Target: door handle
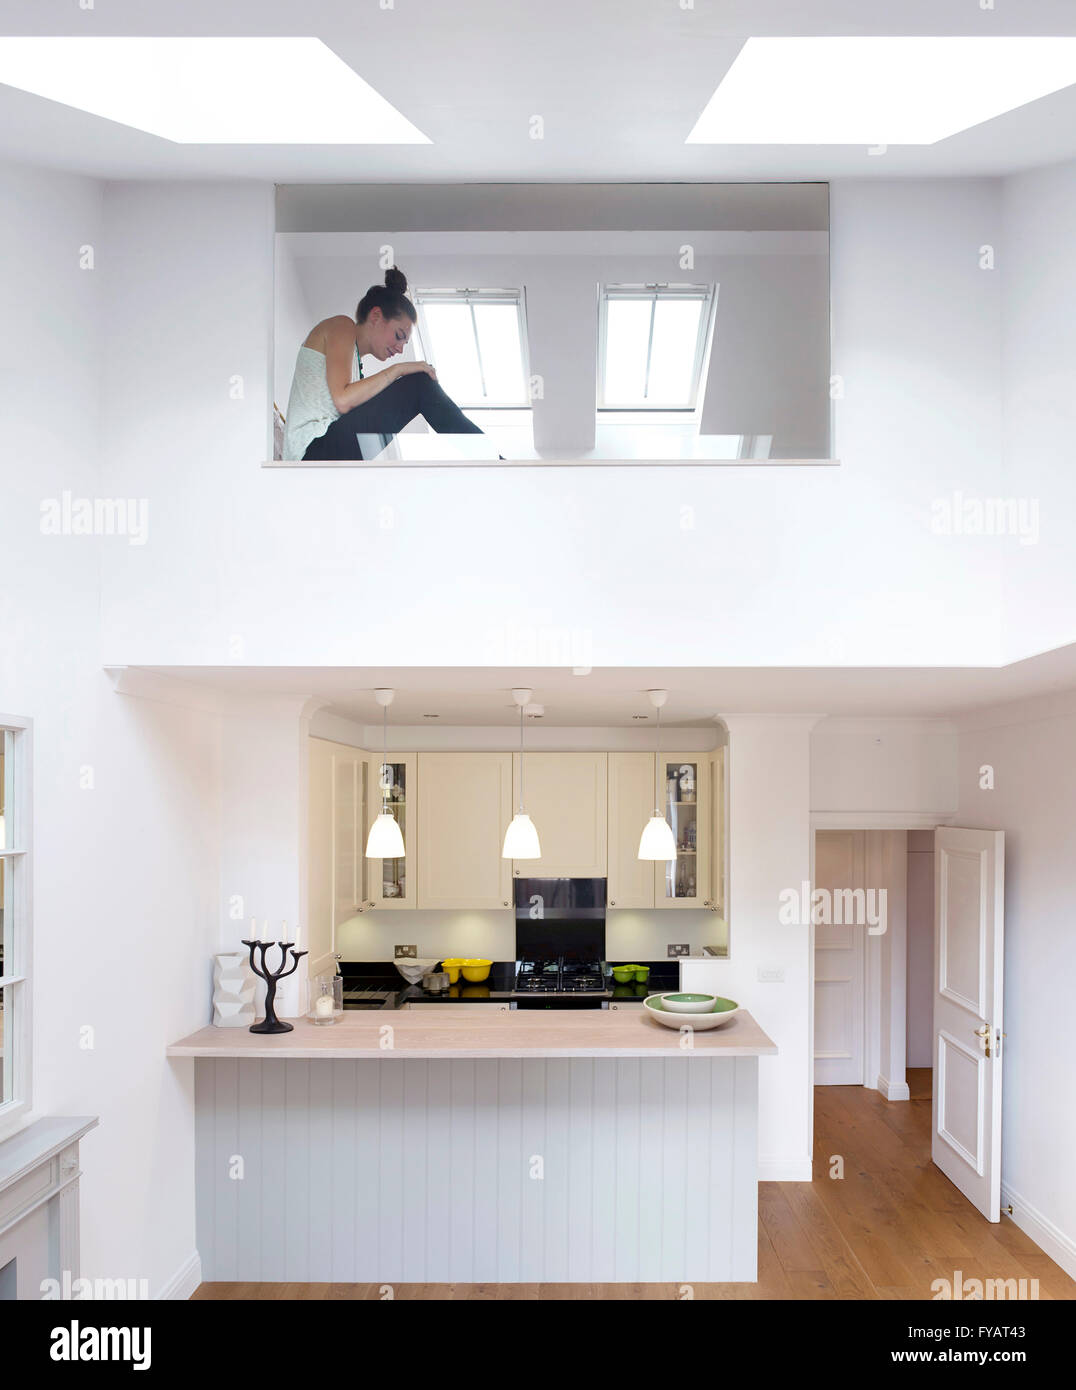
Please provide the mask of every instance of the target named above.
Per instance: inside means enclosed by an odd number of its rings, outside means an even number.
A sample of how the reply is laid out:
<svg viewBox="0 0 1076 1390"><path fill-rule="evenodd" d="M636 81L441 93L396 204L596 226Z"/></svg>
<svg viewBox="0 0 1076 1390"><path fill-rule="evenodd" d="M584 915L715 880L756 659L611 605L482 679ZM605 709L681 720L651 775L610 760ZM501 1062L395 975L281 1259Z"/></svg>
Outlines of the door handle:
<svg viewBox="0 0 1076 1390"><path fill-rule="evenodd" d="M991 1047L991 1030L988 1025L983 1025L973 1031L974 1035L980 1038L983 1044L983 1052L988 1059L992 1056Z"/></svg>

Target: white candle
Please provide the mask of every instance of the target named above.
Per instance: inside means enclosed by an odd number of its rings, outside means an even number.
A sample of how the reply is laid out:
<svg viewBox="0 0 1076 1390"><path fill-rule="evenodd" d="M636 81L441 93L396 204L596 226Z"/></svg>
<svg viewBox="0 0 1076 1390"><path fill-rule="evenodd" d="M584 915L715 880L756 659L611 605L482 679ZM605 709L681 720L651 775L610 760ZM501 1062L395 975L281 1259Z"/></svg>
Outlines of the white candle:
<svg viewBox="0 0 1076 1390"><path fill-rule="evenodd" d="M297 923L296 927L295 938L293 945L293 949L298 950L300 946L301 930L301 926Z"/></svg>
<svg viewBox="0 0 1076 1390"><path fill-rule="evenodd" d="M315 1010L316 1016L321 1018L330 1017L333 1013L333 999L331 995L322 995L317 998L315 1005Z"/></svg>
<svg viewBox="0 0 1076 1390"><path fill-rule="evenodd" d="M252 941L256 941L258 937L256 918L252 917L250 920L250 926L249 939Z"/></svg>
<svg viewBox="0 0 1076 1390"><path fill-rule="evenodd" d="M282 920L281 927L280 942L288 944L288 930L286 921Z"/></svg>
<svg viewBox="0 0 1076 1390"><path fill-rule="evenodd" d="M269 931L269 921L267 918L263 923L261 938L262 942L267 942L270 940Z"/></svg>

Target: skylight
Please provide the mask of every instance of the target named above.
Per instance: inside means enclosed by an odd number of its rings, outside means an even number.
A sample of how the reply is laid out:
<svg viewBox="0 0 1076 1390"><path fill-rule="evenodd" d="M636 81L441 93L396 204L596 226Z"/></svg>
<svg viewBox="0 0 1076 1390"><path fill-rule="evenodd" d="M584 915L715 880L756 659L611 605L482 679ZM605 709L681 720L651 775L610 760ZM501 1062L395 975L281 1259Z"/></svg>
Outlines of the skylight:
<svg viewBox="0 0 1076 1390"><path fill-rule="evenodd" d="M414 295L419 315L419 339L437 370L439 383L464 408L518 408L530 406L526 366L526 330L520 290L461 289L457 290L417 290Z"/></svg>
<svg viewBox="0 0 1076 1390"><path fill-rule="evenodd" d="M1076 82L1076 39L1049 37L801 37L748 39L687 138L687 143L930 145Z"/></svg>
<svg viewBox="0 0 1076 1390"><path fill-rule="evenodd" d="M316 37L4 37L0 39L0 83L178 143L203 144L429 144L427 137Z"/></svg>
<svg viewBox="0 0 1076 1390"><path fill-rule="evenodd" d="M603 287L600 296L598 410L694 410L696 405L713 293L708 286L630 285Z"/></svg>

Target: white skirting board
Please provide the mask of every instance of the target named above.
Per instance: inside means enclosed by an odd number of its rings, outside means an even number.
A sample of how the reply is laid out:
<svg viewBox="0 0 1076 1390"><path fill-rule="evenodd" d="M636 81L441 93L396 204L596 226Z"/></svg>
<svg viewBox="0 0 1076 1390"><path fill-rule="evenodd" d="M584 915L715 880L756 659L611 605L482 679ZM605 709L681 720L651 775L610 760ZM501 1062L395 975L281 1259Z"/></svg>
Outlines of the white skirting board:
<svg viewBox="0 0 1076 1390"><path fill-rule="evenodd" d="M1047 1217L1024 1199L1010 1186L1003 1181L1001 1185L1001 1201L1003 1213L1010 1204L1013 1208L1011 1220L1072 1278L1076 1280L1076 1242Z"/></svg>
<svg viewBox="0 0 1076 1390"><path fill-rule="evenodd" d="M651 1059L315 1060L196 1060L198 1251L206 1281L369 1282L629 1282L754 1281L757 1277L757 1058L690 1056Z"/></svg>
<svg viewBox="0 0 1076 1390"><path fill-rule="evenodd" d="M195 1250L183 1263L167 1282L159 1289L154 1298L161 1301L188 1301L202 1282L202 1269L199 1254Z"/></svg>

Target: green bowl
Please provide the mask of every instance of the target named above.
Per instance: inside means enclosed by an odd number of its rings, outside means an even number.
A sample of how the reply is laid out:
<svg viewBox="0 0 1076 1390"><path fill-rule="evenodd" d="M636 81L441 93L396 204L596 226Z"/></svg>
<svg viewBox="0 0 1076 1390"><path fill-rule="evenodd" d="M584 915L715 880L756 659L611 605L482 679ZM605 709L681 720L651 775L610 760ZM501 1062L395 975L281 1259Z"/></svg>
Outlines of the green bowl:
<svg viewBox="0 0 1076 1390"><path fill-rule="evenodd" d="M633 982L633 971L626 967L615 967L613 971L613 976L615 981L620 984L627 984Z"/></svg>
<svg viewBox="0 0 1076 1390"><path fill-rule="evenodd" d="M633 972L635 982L640 983L644 983L648 980L650 971L649 967L635 967Z"/></svg>

